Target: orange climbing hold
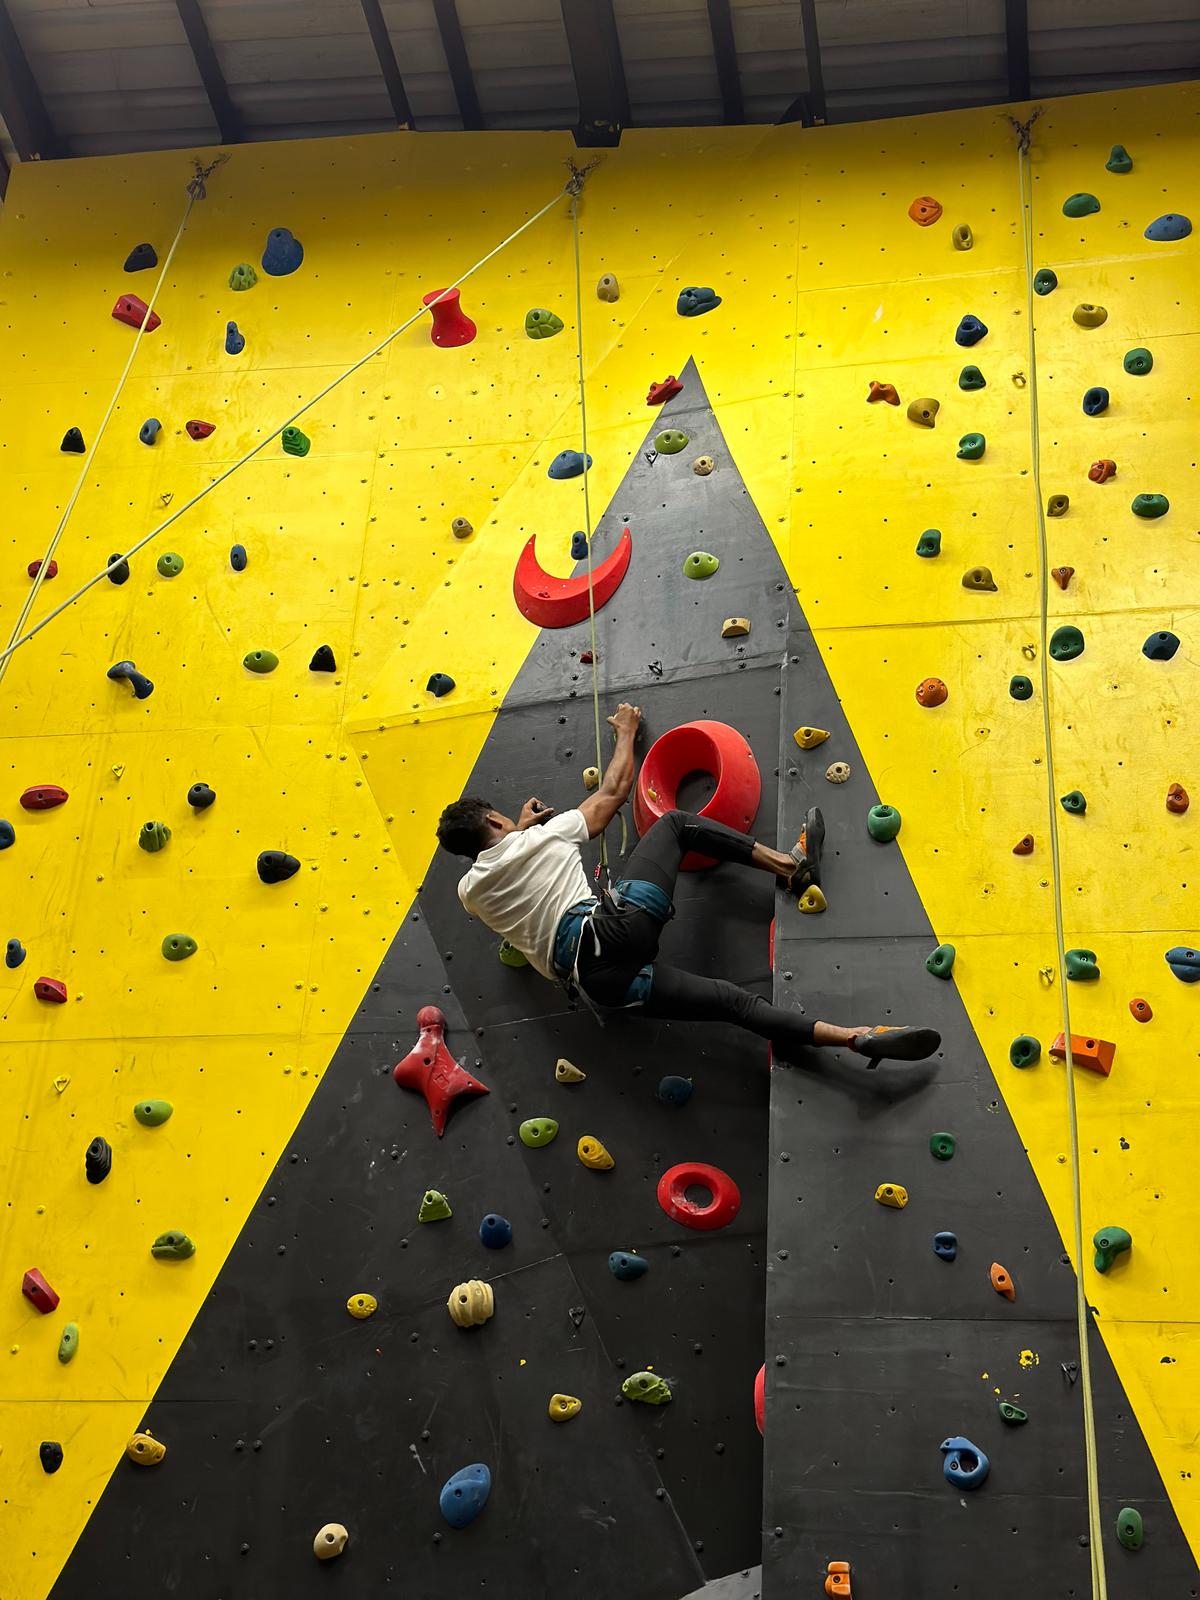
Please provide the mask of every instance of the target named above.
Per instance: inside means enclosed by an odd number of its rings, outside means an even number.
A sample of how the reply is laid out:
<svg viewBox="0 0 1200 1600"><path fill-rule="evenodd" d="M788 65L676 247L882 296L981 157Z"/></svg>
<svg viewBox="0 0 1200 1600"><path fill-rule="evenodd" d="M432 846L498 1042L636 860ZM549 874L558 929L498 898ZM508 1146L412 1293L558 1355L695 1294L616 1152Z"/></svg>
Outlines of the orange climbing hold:
<svg viewBox="0 0 1200 1600"><path fill-rule="evenodd" d="M1129 1001L1129 1009L1134 1019L1140 1023L1149 1022L1153 1016L1152 1009L1147 1001L1141 998L1134 998Z"/></svg>
<svg viewBox="0 0 1200 1600"><path fill-rule="evenodd" d="M1030 834L1026 834L1013 848L1012 853L1018 856L1027 856L1033 853L1035 844L1034 836Z"/></svg>
<svg viewBox="0 0 1200 1600"><path fill-rule="evenodd" d="M1061 590L1065 591L1075 573L1075 568L1068 566L1056 567L1051 570L1051 575Z"/></svg>
<svg viewBox="0 0 1200 1600"><path fill-rule="evenodd" d="M940 706L948 699L948 689L944 681L932 677L924 680L917 686L915 693L916 699L923 707L930 708Z"/></svg>
<svg viewBox="0 0 1200 1600"><path fill-rule="evenodd" d="M1111 1072L1115 1057L1116 1045L1110 1042L1082 1035L1071 1034L1071 1051L1074 1064L1107 1077ZM1050 1046L1049 1053L1052 1059L1065 1060L1066 1047L1064 1034L1060 1032Z"/></svg>
<svg viewBox="0 0 1200 1600"><path fill-rule="evenodd" d="M1001 1264L993 1262L989 1270L989 1276L993 1288L997 1293L1010 1301L1015 1302L1016 1296L1015 1287L1009 1274Z"/></svg>
<svg viewBox="0 0 1200 1600"><path fill-rule="evenodd" d="M1087 476L1092 482L1103 483L1108 481L1117 475L1117 467L1114 460L1103 458L1092 463Z"/></svg>
<svg viewBox="0 0 1200 1600"><path fill-rule="evenodd" d="M112 317L122 323L135 329L140 329L145 320L145 331L150 332L161 326L161 319L157 312L151 312L147 321L148 305L136 295L126 294L118 298L112 312Z"/></svg>
<svg viewBox="0 0 1200 1600"><path fill-rule="evenodd" d="M939 201L930 196L920 196L913 201L908 209L908 216L921 227L927 227L940 219L943 213L943 208Z"/></svg>
<svg viewBox="0 0 1200 1600"><path fill-rule="evenodd" d="M850 1580L850 1563L842 1561L830 1561L827 1565L827 1574L824 1587L827 1596L836 1597L843 1597L843 1600L849 1600L852 1595Z"/></svg>
<svg viewBox="0 0 1200 1600"><path fill-rule="evenodd" d="M900 398L894 384L870 381L867 403L876 403L883 402L897 407L900 403Z"/></svg>
<svg viewBox="0 0 1200 1600"><path fill-rule="evenodd" d="M1176 814L1183 814L1189 809L1190 799L1186 790L1178 783L1172 783L1169 787L1166 797L1166 807L1169 812Z"/></svg>

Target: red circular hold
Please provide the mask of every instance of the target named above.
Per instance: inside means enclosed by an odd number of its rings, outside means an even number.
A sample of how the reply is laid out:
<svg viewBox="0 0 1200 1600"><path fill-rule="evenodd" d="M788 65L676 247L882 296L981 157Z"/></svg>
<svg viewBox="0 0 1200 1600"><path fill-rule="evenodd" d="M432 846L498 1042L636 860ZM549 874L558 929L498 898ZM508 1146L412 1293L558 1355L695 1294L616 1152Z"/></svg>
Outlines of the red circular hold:
<svg viewBox="0 0 1200 1600"><path fill-rule="evenodd" d="M639 772L633 806L634 820L640 836L663 815L677 808L677 790L687 775L700 771L716 779L716 790L699 814L747 834L753 826L761 796L761 776L750 745L737 730L721 722L704 720L683 724L662 735L649 749ZM682 870L690 871L715 864L712 858L690 851L681 862Z"/></svg>
<svg viewBox="0 0 1200 1600"><path fill-rule="evenodd" d="M657 1196L660 1206L669 1217L685 1226L701 1231L712 1231L728 1225L737 1216L741 1202L740 1190L732 1178L720 1169L704 1163L680 1163L663 1174L657 1186ZM712 1195L708 1204L701 1206L689 1200L685 1191L693 1185L706 1187Z"/></svg>
<svg viewBox="0 0 1200 1600"><path fill-rule="evenodd" d="M759 1370L754 1383L754 1411L756 1423L760 1435L765 1435L765 1363Z"/></svg>

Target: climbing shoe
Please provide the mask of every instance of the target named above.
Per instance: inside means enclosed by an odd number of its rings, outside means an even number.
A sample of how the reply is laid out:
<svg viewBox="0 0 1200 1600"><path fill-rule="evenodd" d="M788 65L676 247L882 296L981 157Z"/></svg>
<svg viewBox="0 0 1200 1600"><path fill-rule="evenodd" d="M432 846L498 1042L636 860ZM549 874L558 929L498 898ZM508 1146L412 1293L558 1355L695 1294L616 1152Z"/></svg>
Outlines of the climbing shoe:
<svg viewBox="0 0 1200 1600"><path fill-rule="evenodd" d="M799 893L810 887L820 885L820 861L825 832L823 818L819 807L814 806L809 809L796 846L789 853L795 864L795 870L788 882L788 887L792 893Z"/></svg>
<svg viewBox="0 0 1200 1600"><path fill-rule="evenodd" d="M859 1036L851 1046L856 1052L865 1056L872 1066L881 1059L892 1059L912 1061L924 1059L933 1054L941 1045L941 1036L935 1029L906 1026L878 1026Z"/></svg>

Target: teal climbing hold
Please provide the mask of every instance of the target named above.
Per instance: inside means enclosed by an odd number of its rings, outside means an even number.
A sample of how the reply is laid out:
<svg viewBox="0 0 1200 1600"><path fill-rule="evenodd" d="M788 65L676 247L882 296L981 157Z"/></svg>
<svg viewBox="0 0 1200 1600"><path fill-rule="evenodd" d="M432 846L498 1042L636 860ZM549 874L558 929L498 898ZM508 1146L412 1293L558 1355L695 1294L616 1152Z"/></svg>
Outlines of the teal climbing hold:
<svg viewBox="0 0 1200 1600"><path fill-rule="evenodd" d="M1065 951L1066 973L1068 980L1090 982L1097 981L1101 975L1095 951L1082 948L1075 948Z"/></svg>
<svg viewBox="0 0 1200 1600"><path fill-rule="evenodd" d="M178 962L187 959L195 953L198 947L195 939L185 934L168 934L162 941L161 950L165 959Z"/></svg>
<svg viewBox="0 0 1200 1600"><path fill-rule="evenodd" d="M1037 1064L1041 1056L1041 1044L1034 1036L1021 1035L1014 1038L1009 1048L1009 1058L1012 1065L1018 1068L1028 1068Z"/></svg>
<svg viewBox="0 0 1200 1600"><path fill-rule="evenodd" d="M156 853L164 849L172 836L170 827L162 821L148 821L142 825L138 835L138 843L140 848L149 853Z"/></svg>
<svg viewBox="0 0 1200 1600"><path fill-rule="evenodd" d="M1200 952L1191 947L1177 946L1169 948L1164 957L1174 976L1181 981L1189 984L1200 981Z"/></svg>
<svg viewBox="0 0 1200 1600"><path fill-rule="evenodd" d="M956 1150L956 1140L954 1134L944 1131L939 1131L932 1134L930 1138L930 1152L938 1160L946 1161L952 1159Z"/></svg>
<svg viewBox="0 0 1200 1600"><path fill-rule="evenodd" d="M586 469L582 452L567 448L556 455L547 470L547 476L552 479L559 480L569 479L582 475ZM589 470L593 464L592 456L588 453L586 465Z"/></svg>
<svg viewBox="0 0 1200 1600"><path fill-rule="evenodd" d="M1095 195L1083 191L1070 195L1063 204L1062 211L1065 216L1073 218L1079 218L1099 212L1101 208L1100 203Z"/></svg>
<svg viewBox="0 0 1200 1600"><path fill-rule="evenodd" d="M283 428L281 436L281 442L284 452L292 456L303 457L307 455L311 447L311 439L299 428L293 425Z"/></svg>
<svg viewBox="0 0 1200 1600"><path fill-rule="evenodd" d="M624 1281L632 1281L644 1275L649 1269L649 1262L637 1254L618 1250L610 1253L608 1260L610 1272L618 1279Z"/></svg>
<svg viewBox="0 0 1200 1600"><path fill-rule="evenodd" d="M259 649L248 652L243 659L243 666L251 672L262 675L268 674L274 671L279 664L277 655L269 649Z"/></svg>
<svg viewBox="0 0 1200 1600"><path fill-rule="evenodd" d="M683 573L685 577L697 580L707 579L716 573L720 565L719 558L709 552L697 551L690 554L683 563Z"/></svg>
<svg viewBox="0 0 1200 1600"><path fill-rule="evenodd" d="M678 453L688 446L689 438L686 433L678 429L668 429L657 434L654 441L654 446L660 455L669 455Z"/></svg>
<svg viewBox="0 0 1200 1600"><path fill-rule="evenodd" d="M1116 143L1112 148L1109 158L1105 165L1107 170L1112 173L1122 175L1127 174L1133 170L1133 162L1124 146Z"/></svg>
<svg viewBox="0 0 1200 1600"><path fill-rule="evenodd" d="M1153 364L1153 357L1150 351L1143 347L1135 347L1127 352L1123 360L1124 370L1131 375L1144 376L1152 370Z"/></svg>
<svg viewBox="0 0 1200 1600"><path fill-rule="evenodd" d="M1079 628L1073 625L1063 625L1055 630L1049 642L1049 653L1055 661L1067 661L1074 660L1084 652L1085 648L1084 636Z"/></svg>
<svg viewBox="0 0 1200 1600"><path fill-rule="evenodd" d="M871 837L878 842L890 842L896 838L901 828L902 822L901 814L894 807L880 803L870 808L867 818L867 828Z"/></svg>
<svg viewBox="0 0 1200 1600"><path fill-rule="evenodd" d="M1056 274L1052 269L1044 268L1038 270L1035 275L1033 284L1034 290L1039 296L1045 296L1051 293L1058 285L1058 279Z"/></svg>
<svg viewBox="0 0 1200 1600"><path fill-rule="evenodd" d="M925 964L928 971L933 975L943 979L949 979L953 968L956 954L955 946L949 944L939 944L927 958Z"/></svg>
<svg viewBox="0 0 1200 1600"><path fill-rule="evenodd" d="M236 292L248 290L258 282L256 271L250 263L240 263L233 268L229 277L229 287Z"/></svg>
<svg viewBox="0 0 1200 1600"><path fill-rule="evenodd" d="M940 555L942 534L939 529L927 529L920 536L916 546L916 553L919 557L930 558Z"/></svg>
<svg viewBox="0 0 1200 1600"><path fill-rule="evenodd" d="M1097 1271L1105 1273L1110 1269L1119 1256L1129 1251L1132 1245L1132 1238L1128 1230L1115 1226L1107 1226L1098 1230L1093 1236L1094 1258L1094 1265Z"/></svg>
<svg viewBox="0 0 1200 1600"><path fill-rule="evenodd" d="M1060 806L1069 813L1080 815L1086 812L1087 804L1086 797L1077 788L1060 797Z"/></svg>
<svg viewBox="0 0 1200 1600"><path fill-rule="evenodd" d="M1125 1507L1119 1512L1116 1525L1118 1541L1126 1549L1133 1551L1141 1549L1144 1541L1144 1532L1142 1516L1135 1508Z"/></svg>
<svg viewBox="0 0 1200 1600"><path fill-rule="evenodd" d="M969 392L983 389L986 385L986 379L977 365L968 365L963 367L959 375L958 384L961 390Z"/></svg>
<svg viewBox="0 0 1200 1600"><path fill-rule="evenodd" d="M533 308L527 312L524 325L526 335L532 339L543 339L553 337L563 330L564 326L563 320L554 312L543 308Z"/></svg>
<svg viewBox="0 0 1200 1600"><path fill-rule="evenodd" d="M957 455L959 459L975 461L982 458L986 449L986 440L983 434L974 432L963 435L960 440Z"/></svg>
<svg viewBox="0 0 1200 1600"><path fill-rule="evenodd" d="M1033 683L1027 675L1017 674L1010 678L1009 691L1010 697L1021 702L1030 699L1033 694Z"/></svg>
<svg viewBox="0 0 1200 1600"><path fill-rule="evenodd" d="M1131 503L1131 509L1134 514L1145 519L1157 519L1166 514L1169 509L1169 501L1165 495L1158 493L1138 493Z"/></svg>
<svg viewBox="0 0 1200 1600"><path fill-rule="evenodd" d="M551 1117L541 1116L524 1120L518 1127L518 1134L522 1143L531 1149L543 1148L551 1143L557 1136L559 1129L559 1123Z"/></svg>
<svg viewBox="0 0 1200 1600"><path fill-rule="evenodd" d="M165 552L159 556L156 565L161 576L172 578L181 573L184 568L183 558L177 552Z"/></svg>
<svg viewBox="0 0 1200 1600"><path fill-rule="evenodd" d="M173 1115L173 1104L169 1101L161 1099L148 1099L137 1102L133 1108L136 1121L142 1126L155 1127L163 1125Z"/></svg>

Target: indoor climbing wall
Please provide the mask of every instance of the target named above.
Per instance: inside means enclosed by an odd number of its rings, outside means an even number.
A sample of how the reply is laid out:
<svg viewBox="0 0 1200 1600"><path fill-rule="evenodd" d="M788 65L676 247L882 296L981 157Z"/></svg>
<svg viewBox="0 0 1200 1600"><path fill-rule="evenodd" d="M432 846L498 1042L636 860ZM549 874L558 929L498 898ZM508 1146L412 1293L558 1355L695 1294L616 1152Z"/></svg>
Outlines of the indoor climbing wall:
<svg viewBox="0 0 1200 1600"><path fill-rule="evenodd" d="M757 1041L685 1024L596 1023L499 954L456 905L453 862L430 859L437 812L465 788L570 806L595 755L588 625L538 626L514 602L514 571L531 536L549 574L572 574L586 480L560 475L580 436L572 214L565 198L461 286L474 338L436 346L425 315L242 465L250 449L556 196L572 147L562 135L376 138L236 149L196 203L34 610L34 621L198 494L202 500L13 655L0 687L8 737L10 966L5 969L7 1379L0 1401L5 1491L0 1590L17 1600L81 1593L105 1567L191 1593L306 1592L319 1581L417 1592L538 1582L549 1592L678 1597L765 1554L765 1593L822 1592L828 1561L850 1561L857 1594L999 1593L1036 1566L1055 1594L1085 1593L1088 1555L1064 1068L1050 1056L1062 1006L1047 805L1077 789L1087 812L1059 811L1065 917L1073 1032L1117 1047L1110 1075L1075 1068L1104 1540L1112 1594L1192 1592L1199 1535L1187 1137L1200 1121L1187 1074L1200 1034L1165 950L1187 946L1189 813L1167 810L1169 785L1188 787L1189 585L1198 512L1185 336L1193 331L1194 238L1145 238L1157 217L1195 213L1196 93L1176 89L1049 104L1032 131L1032 265L1058 285L1028 293L1015 134L993 110L857 128L630 131L589 177L580 206L590 499L598 568L632 534L630 569L597 618L599 695L643 705L649 739L694 718L725 720L748 738L762 774L761 834L819 801L831 826L823 915L778 915L775 989L834 1021L935 1020L947 1043L929 1067L774 1072ZM110 312L158 276L127 256L145 241L165 260L187 201L190 159L166 154L18 170L1 227L6 641L64 506L97 433L136 332ZM770 894L725 869L687 879L670 936L679 959L765 986ZM427 1005L442 1009L450 1054L490 1092L461 1099L439 1142L421 1097L392 1083ZM663 1215L657 1181L685 1161L711 1161L739 1183L743 1207L727 1229L702 1234ZM1044 701L1032 391L1037 378L1041 494L1071 501L1048 521L1049 636L1062 627ZM486 1509L461 1530L438 1510L442 1484L476 1462L492 1474ZM492 1285L494 1317L458 1328L445 1302L472 1279ZM942 1475L958 1435L992 1462L973 1494ZM1097 1274L1090 1237L1124 1228L1133 1248ZM312 1540L325 1523L349 1530L344 1556L318 1565ZM670 1384L667 1406L621 1396L639 1370ZM767 1362L766 1472L750 1397ZM58 1299L46 1314L20 1288L35 1267ZM867 832L876 803L904 819L890 843ZM145 1429L167 1452L151 1469L125 1449ZM1117 1542L1123 1507L1144 1517L1142 1550ZM656 1096L665 1073L693 1079L686 1105ZM613 1170L584 1167L577 1140L602 1141ZM452 1217L418 1221L426 1191L447 1196ZM646 390L672 373L683 391L650 410ZM21 795L53 784L67 801L30 811ZM493 1254L479 1233L490 1215L514 1230ZM650 1264L631 1281L609 1269L613 1250ZM522 1122L557 1121L547 1147L521 1137ZM1041 1044L1035 1066L1009 1062L1018 1035ZM546 1412L556 1392L583 1404L558 1426ZM683 570L695 551L721 559L702 582ZM1135 495L1165 495L1165 516L1135 515ZM1048 703L1057 790L1048 790L1043 709ZM556 1082L560 1056L588 1076ZM802 724L832 736L800 750Z"/></svg>

